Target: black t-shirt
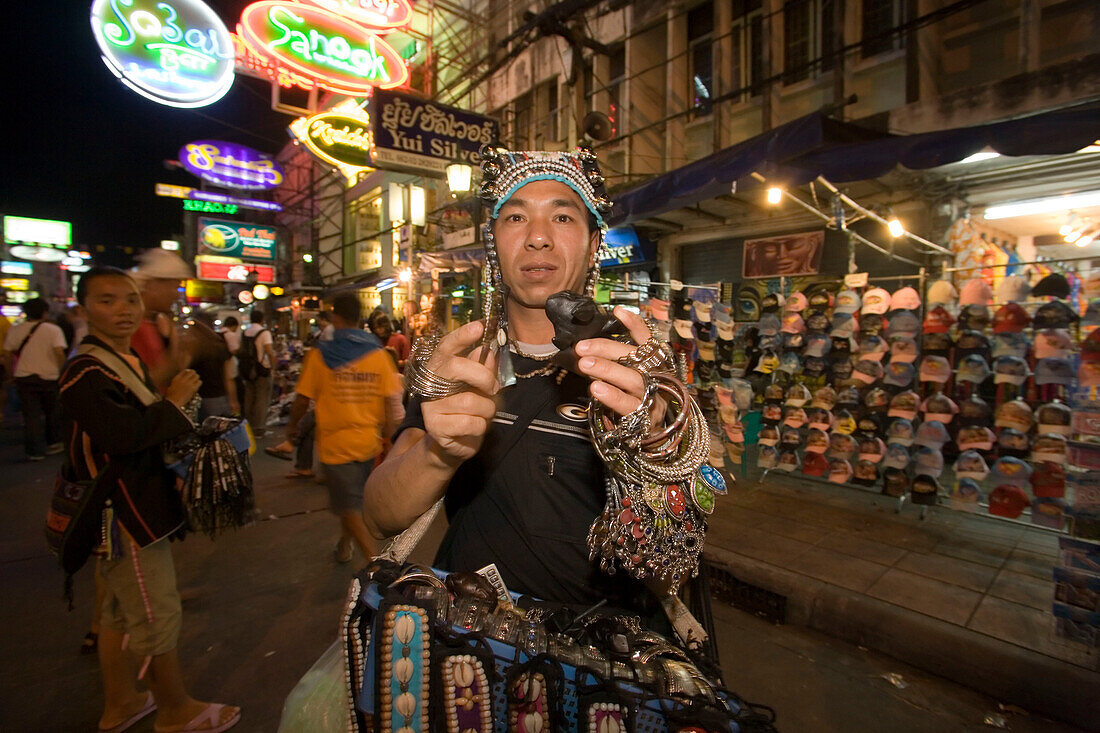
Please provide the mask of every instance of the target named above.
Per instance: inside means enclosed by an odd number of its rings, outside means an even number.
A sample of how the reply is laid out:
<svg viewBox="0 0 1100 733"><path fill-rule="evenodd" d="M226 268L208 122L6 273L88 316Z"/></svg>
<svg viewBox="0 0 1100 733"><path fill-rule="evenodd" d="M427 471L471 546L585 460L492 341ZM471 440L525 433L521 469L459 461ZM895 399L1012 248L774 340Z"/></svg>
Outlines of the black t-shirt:
<svg viewBox="0 0 1100 733"><path fill-rule="evenodd" d="M637 608L645 595L643 587L620 572L611 577L599 570L598 562L590 562L587 539L590 526L605 504L604 466L591 445L587 424L588 380L569 372L560 385L550 376L517 379L517 384L502 390L497 412L480 452L458 468L447 490L445 506L450 525L436 559L437 566L450 571L474 571L494 562L510 590L557 602L589 604L606 598L611 605L626 609ZM409 427L424 428L419 398L412 398L398 433ZM538 407L537 413L504 456L500 455L520 416ZM515 371L521 375L545 365L512 354Z"/></svg>

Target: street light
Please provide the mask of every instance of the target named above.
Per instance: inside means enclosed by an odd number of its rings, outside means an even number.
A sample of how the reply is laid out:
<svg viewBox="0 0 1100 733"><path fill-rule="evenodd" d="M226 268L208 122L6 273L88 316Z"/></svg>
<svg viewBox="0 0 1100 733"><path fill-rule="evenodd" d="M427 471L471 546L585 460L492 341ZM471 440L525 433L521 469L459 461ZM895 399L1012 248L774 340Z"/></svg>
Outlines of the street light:
<svg viewBox="0 0 1100 733"><path fill-rule="evenodd" d="M905 232L903 225L896 216L891 215L891 216L887 222L887 225L890 235L895 238L901 237Z"/></svg>
<svg viewBox="0 0 1100 733"><path fill-rule="evenodd" d="M783 194L783 188L773 186L767 189L767 202L772 205L777 205L781 202Z"/></svg>
<svg viewBox="0 0 1100 733"><path fill-rule="evenodd" d="M464 193L469 191L471 187L472 177L472 166L460 163L451 163L446 168L446 172L448 185L453 197L460 193Z"/></svg>

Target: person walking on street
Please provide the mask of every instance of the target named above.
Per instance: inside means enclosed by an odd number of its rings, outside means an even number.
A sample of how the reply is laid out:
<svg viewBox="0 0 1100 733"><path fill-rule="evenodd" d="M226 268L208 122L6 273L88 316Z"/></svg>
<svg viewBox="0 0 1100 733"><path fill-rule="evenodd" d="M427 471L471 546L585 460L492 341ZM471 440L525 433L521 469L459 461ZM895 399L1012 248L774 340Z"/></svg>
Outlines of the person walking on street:
<svg viewBox="0 0 1100 733"><path fill-rule="evenodd" d="M58 407L58 378L66 356L66 343L63 331L55 324L45 320L48 310L47 302L40 298L33 298L23 305L26 321L9 329L3 341L4 362L12 373L19 396L24 422L24 447L26 458L31 461L42 461L45 455L59 453L63 450Z"/></svg>
<svg viewBox="0 0 1100 733"><path fill-rule="evenodd" d="M159 390L163 392L173 377L190 364L191 356L179 333L173 311L178 299L181 283L194 276L190 267L177 253L158 248L152 248L139 255L139 264L133 274L140 287L146 315L134 334L131 345L148 368Z"/></svg>
<svg viewBox="0 0 1100 733"><path fill-rule="evenodd" d="M64 473L69 481L103 480L111 487L103 509L101 548L95 572L103 593L98 652L106 702L98 725L100 731L124 731L156 711L156 733L219 733L235 725L241 718L239 708L195 700L184 683L177 651L182 612L170 542L185 530L186 517L174 474L164 463L162 444L189 432L193 426L182 410L199 389L200 381L194 370L182 370L168 382L162 398L148 370L129 344L144 315L141 295L134 280L117 268L97 267L84 274L77 287L77 299L87 319L90 333L61 376L60 390L69 441ZM135 682L144 678L150 693L140 693Z"/></svg>
<svg viewBox="0 0 1100 733"><path fill-rule="evenodd" d="M365 558L374 557L376 548L362 517L364 485L383 446L383 436L389 436L405 416L401 402L402 386L390 356L375 336L357 328L361 315L359 299L354 294L340 294L334 299L332 317L336 329L333 341L323 342L307 353L299 380L287 430L288 439L296 439L311 400L315 403L317 446L330 496L330 510L341 519L342 533L334 555L339 562L350 562L356 544Z"/></svg>
<svg viewBox="0 0 1100 733"><path fill-rule="evenodd" d="M408 339L402 334L394 331L392 321L386 312L380 310L373 313L369 321L369 327L372 333L377 336L383 345L391 354L399 372L403 372L410 353L410 344Z"/></svg>
<svg viewBox="0 0 1100 733"><path fill-rule="evenodd" d="M238 363L245 388L244 415L251 425L255 437L259 438L265 436L268 415L271 399L271 373L276 361L272 334L264 325L265 317L262 311L254 309L251 314L251 324L243 333L238 354Z"/></svg>

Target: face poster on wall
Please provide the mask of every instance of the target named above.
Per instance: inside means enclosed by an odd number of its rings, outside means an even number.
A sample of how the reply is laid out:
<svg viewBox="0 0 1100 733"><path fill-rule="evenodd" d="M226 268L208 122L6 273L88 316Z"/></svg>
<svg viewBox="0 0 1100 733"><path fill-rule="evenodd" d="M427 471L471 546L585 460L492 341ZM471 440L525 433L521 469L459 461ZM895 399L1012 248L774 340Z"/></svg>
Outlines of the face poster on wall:
<svg viewBox="0 0 1100 733"><path fill-rule="evenodd" d="M764 238L745 240L743 256L743 278L768 278L773 277L815 274L819 272L824 242L824 231L808 232Z"/></svg>

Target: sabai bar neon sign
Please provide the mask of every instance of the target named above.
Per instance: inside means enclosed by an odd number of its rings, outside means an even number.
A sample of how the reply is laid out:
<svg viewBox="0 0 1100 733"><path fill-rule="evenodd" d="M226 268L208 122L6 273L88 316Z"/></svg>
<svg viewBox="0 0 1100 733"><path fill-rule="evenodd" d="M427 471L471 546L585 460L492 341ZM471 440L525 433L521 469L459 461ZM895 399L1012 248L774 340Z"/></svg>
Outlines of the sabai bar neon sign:
<svg viewBox="0 0 1100 733"><path fill-rule="evenodd" d="M317 86L351 96L367 96L373 87L388 88L405 85L409 78L408 68L398 53L376 33L393 29L369 27L323 7L279 0L262 0L244 8L238 28L238 35L252 53L268 62L303 88L310 89ZM365 17L354 13L354 18Z"/></svg>

